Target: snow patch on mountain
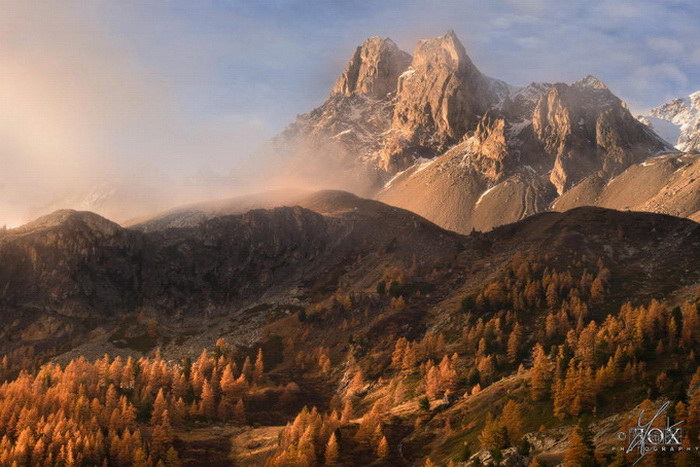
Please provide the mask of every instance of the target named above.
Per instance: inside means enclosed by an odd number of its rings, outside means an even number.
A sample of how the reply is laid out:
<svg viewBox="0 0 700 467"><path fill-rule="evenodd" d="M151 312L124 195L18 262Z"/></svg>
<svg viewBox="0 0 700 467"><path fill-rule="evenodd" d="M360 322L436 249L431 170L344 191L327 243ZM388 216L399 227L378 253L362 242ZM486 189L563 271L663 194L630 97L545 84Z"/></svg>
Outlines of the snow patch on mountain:
<svg viewBox="0 0 700 467"><path fill-rule="evenodd" d="M646 124L681 151L700 151L700 90L683 98L674 99L660 106L653 109L646 114L639 117L640 121Z"/></svg>
<svg viewBox="0 0 700 467"><path fill-rule="evenodd" d="M495 188L496 188L496 185L490 188L489 188L482 193L476 202L475 205L479 205L483 198Z"/></svg>

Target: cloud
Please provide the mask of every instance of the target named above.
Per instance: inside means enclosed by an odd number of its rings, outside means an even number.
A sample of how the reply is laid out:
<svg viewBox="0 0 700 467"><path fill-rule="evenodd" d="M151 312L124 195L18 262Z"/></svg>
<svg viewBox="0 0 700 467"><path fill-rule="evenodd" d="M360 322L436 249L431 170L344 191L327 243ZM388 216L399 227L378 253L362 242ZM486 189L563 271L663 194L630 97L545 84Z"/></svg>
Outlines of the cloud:
<svg viewBox="0 0 700 467"><path fill-rule="evenodd" d="M526 48L536 48L544 46L544 41L536 37L529 36L527 37L523 37L515 39L515 42L519 45Z"/></svg>
<svg viewBox="0 0 700 467"><path fill-rule="evenodd" d="M658 96L660 103L679 95L680 91L676 92L672 91L686 88L689 82L687 75L674 64L670 63L660 63L655 65L637 67L633 72L630 83L634 91L641 93L647 93L652 92L657 89L664 89L668 90L665 95Z"/></svg>
<svg viewBox="0 0 700 467"><path fill-rule="evenodd" d="M693 64L700 64L700 47L697 47L692 53L690 56L690 62Z"/></svg>
<svg viewBox="0 0 700 467"><path fill-rule="evenodd" d="M517 9L522 10L534 12L538 12L543 10L547 8L550 2L547 0L507 0L507 3Z"/></svg>
<svg viewBox="0 0 700 467"><path fill-rule="evenodd" d="M659 53L664 56L668 56L672 57L680 55L684 52L684 44L677 40L665 37L656 37L647 39L647 43L651 49Z"/></svg>
<svg viewBox="0 0 700 467"><path fill-rule="evenodd" d="M492 24L494 27L502 29L508 29L520 25L531 25L539 23L539 21L536 16L530 15L515 15L511 14L496 17Z"/></svg>
<svg viewBox="0 0 700 467"><path fill-rule="evenodd" d="M177 63L156 63L141 55L135 41L143 38L144 28L133 38L123 27L115 33L105 22L112 4L105 2L40 2L31 0L5 2L0 23L0 144L0 224L17 224L50 210L66 207L93 209L104 215L121 220L188 200L193 196L206 196L206 188L191 186L192 174L208 170L227 174L237 155L250 151L266 137L265 124L250 112L241 114L229 109L219 110L209 103L199 113L196 106L203 101L190 91L199 85L212 100L217 93L201 87L215 77L210 64L194 57L211 57L224 51L210 46L209 53L197 55L196 46L201 47L210 37L199 38L187 44L170 40ZM179 28L173 18L163 15L161 25ZM211 187L210 196L214 196L221 187ZM211 179L202 179L201 185L211 185ZM250 48L237 52L250 55Z"/></svg>
<svg viewBox="0 0 700 467"><path fill-rule="evenodd" d="M608 16L616 18L629 19L637 18L643 15L643 10L639 7L639 3L628 2L617 0L605 0L600 7L603 13Z"/></svg>

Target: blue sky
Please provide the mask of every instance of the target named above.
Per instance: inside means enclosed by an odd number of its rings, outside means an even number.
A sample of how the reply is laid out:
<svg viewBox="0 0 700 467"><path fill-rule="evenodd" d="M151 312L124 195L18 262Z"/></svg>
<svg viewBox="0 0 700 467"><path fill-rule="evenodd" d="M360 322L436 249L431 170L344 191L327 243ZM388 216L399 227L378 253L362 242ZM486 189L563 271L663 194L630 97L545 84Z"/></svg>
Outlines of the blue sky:
<svg viewBox="0 0 700 467"><path fill-rule="evenodd" d="M595 1L419 1L384 1L213 1L153 3L146 7L135 1L130 8L114 2L108 10L110 31L116 41L123 40L137 59L161 71L188 112L220 112L254 116L275 131L297 113L306 111L322 101L355 46L370 35L389 36L410 53L418 39L442 34L453 28L464 42L473 60L484 72L517 85L535 81L570 81L590 73L604 80L635 109L640 110L676 96L688 94L700 87L700 4L696 1Z"/></svg>
<svg viewBox="0 0 700 467"><path fill-rule="evenodd" d="M297 114L311 110L324 100L354 48L370 35L390 37L410 53L417 40L455 30L475 64L486 74L519 86L534 81L572 81L590 73L599 77L636 112L700 89L700 3L695 0L558 0L367 1L101 0L7 0L0 4L0 68L0 161L5 169L0 177L0 211L30 201L38 205L57 192L116 176L145 177L155 173L184 175L199 172L226 173L248 153L283 128Z"/></svg>

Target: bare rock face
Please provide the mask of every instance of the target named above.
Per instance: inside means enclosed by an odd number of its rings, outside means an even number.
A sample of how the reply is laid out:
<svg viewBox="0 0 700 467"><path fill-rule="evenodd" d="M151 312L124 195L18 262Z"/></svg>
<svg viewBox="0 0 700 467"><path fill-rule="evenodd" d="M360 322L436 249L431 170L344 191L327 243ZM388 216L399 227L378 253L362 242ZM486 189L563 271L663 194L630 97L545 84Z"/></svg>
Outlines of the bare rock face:
<svg viewBox="0 0 700 467"><path fill-rule="evenodd" d="M356 94L361 94L378 99L382 99L396 90L397 83L399 75L404 71L411 61L411 56L405 52L401 51L391 39L382 39L378 37L370 37L361 45L355 51L342 74L338 79L331 94L335 95L350 96Z"/></svg>
<svg viewBox="0 0 700 467"><path fill-rule="evenodd" d="M524 88L514 89L483 115L473 130L467 131L461 141L434 159L434 163L422 162L401 173L377 194L379 199L414 211L443 226L461 232L468 232L473 228L485 230L546 210L553 202L557 209L556 196L565 194L589 177L594 177L603 184L629 167L670 148L665 142L630 115L623 102L612 94L603 83L591 76L574 83L532 84Z"/></svg>
<svg viewBox="0 0 700 467"><path fill-rule="evenodd" d="M400 50L393 41L372 36L356 49L336 83L329 98L319 107L308 113L300 115L272 143L268 154L262 157L275 160L275 176L307 186L341 188L368 195L381 183L382 171L376 163L377 154L383 147L384 135L391 127L394 97L399 76L411 61L410 55Z"/></svg>
<svg viewBox="0 0 700 467"><path fill-rule="evenodd" d="M488 81L472 63L453 31L444 36L418 42L410 67L399 77L396 103L393 116L391 132L381 159L388 172L395 172L404 168L418 157L433 157L458 141L469 130L473 129L493 98Z"/></svg>
<svg viewBox="0 0 700 467"><path fill-rule="evenodd" d="M609 180L592 175L556 199L552 208L561 211L580 206L593 205L612 209L657 212L680 217L687 217L696 221L700 219L700 154L686 153L671 153L653 158L631 166L617 176Z"/></svg>
<svg viewBox="0 0 700 467"><path fill-rule="evenodd" d="M622 101L611 93L605 85L594 77L590 76L571 84L556 83L548 93L540 98L535 108L532 120L534 133L542 145L545 155L554 160L550 178L560 194L590 174L599 172L603 176L614 176L629 166L669 147L665 143L631 115Z"/></svg>
<svg viewBox="0 0 700 467"><path fill-rule="evenodd" d="M510 153L509 151L506 133L506 122L504 118L496 117L487 112L478 124L473 136L468 141L469 150L472 154L471 159L477 170L493 181L498 180L504 174Z"/></svg>
<svg viewBox="0 0 700 467"><path fill-rule="evenodd" d="M367 183L376 167L374 163L376 153L382 149L382 134L389 130L391 122L392 104L390 99L376 99L360 94L346 95L334 94L322 106L306 114L300 115L274 142L275 154L292 154L287 166L295 173L302 173L312 180L338 178L332 186L342 186L337 183L351 174L355 177L364 178ZM357 183L346 188L358 192Z"/></svg>

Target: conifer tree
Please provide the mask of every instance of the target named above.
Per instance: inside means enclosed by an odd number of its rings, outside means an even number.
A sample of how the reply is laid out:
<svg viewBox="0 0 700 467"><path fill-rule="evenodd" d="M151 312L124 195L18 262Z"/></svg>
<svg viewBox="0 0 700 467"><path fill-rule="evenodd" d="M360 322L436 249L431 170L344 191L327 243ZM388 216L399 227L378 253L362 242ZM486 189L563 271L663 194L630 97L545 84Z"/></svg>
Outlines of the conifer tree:
<svg viewBox="0 0 700 467"><path fill-rule="evenodd" d="M239 399L236 404L233 411L233 421L240 424L244 424L246 420L245 405L242 399Z"/></svg>
<svg viewBox="0 0 700 467"><path fill-rule="evenodd" d="M511 364L516 364L520 359L521 348L523 343L523 332L522 327L520 323L516 323L513 330L509 336L507 344L507 355L508 359Z"/></svg>
<svg viewBox="0 0 700 467"><path fill-rule="evenodd" d="M569 435L567 448L565 452L564 463L565 467L591 467L596 465L592 447L590 440L588 438L587 430L579 424L574 428Z"/></svg>
<svg viewBox="0 0 700 467"><path fill-rule="evenodd" d="M258 384L262 381L264 373L264 357L262 347L258 351L256 359L254 366L253 379L256 384Z"/></svg>
<svg viewBox="0 0 700 467"><path fill-rule="evenodd" d="M339 447L337 439L335 432L333 432L330 437L326 445L325 456L325 464L331 466L336 464L338 460L339 456Z"/></svg>
<svg viewBox="0 0 700 467"><path fill-rule="evenodd" d="M533 352L533 367L531 371L530 388L531 396L533 400L541 400L550 392L550 388L552 376L552 367L550 362L541 345L537 344Z"/></svg>
<svg viewBox="0 0 700 467"><path fill-rule="evenodd" d="M216 410L216 401L215 394L209 382L205 379L203 383L202 389L202 393L199 410L199 414L209 419L215 418Z"/></svg>
<svg viewBox="0 0 700 467"><path fill-rule="evenodd" d="M500 422L506 428L511 445L515 445L523 435L524 421L520 404L513 400L509 400L505 405L502 411Z"/></svg>
<svg viewBox="0 0 700 467"><path fill-rule="evenodd" d="M481 432L478 438L482 449L492 450L504 448L506 443L505 428L502 424L489 413L486 418L483 430Z"/></svg>

